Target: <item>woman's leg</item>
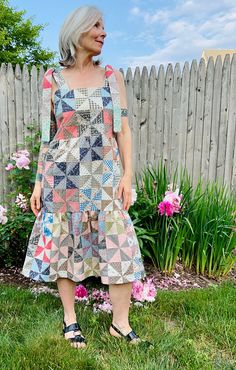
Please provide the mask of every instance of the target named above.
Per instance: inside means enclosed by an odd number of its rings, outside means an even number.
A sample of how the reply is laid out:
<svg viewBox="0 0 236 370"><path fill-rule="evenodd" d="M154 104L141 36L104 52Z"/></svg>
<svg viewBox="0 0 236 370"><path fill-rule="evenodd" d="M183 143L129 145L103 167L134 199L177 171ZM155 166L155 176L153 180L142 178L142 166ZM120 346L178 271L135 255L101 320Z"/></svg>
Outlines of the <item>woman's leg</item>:
<svg viewBox="0 0 236 370"><path fill-rule="evenodd" d="M129 324L129 311L131 295L132 287L132 283L127 283L125 284L113 284L109 285L109 294L112 304L113 316L112 323L126 336L132 329ZM120 336L111 326L109 330L111 335L118 337Z"/></svg>
<svg viewBox="0 0 236 370"><path fill-rule="evenodd" d="M76 317L75 308L75 289L76 283L69 279L65 278L59 278L58 277L57 282L58 289L63 306L64 310L64 320L67 326L77 321ZM87 344L83 343L72 343L72 346L77 347L83 347ZM65 333L65 338L70 338L74 336L72 330L71 332ZM81 334L81 332L76 330L75 334Z"/></svg>

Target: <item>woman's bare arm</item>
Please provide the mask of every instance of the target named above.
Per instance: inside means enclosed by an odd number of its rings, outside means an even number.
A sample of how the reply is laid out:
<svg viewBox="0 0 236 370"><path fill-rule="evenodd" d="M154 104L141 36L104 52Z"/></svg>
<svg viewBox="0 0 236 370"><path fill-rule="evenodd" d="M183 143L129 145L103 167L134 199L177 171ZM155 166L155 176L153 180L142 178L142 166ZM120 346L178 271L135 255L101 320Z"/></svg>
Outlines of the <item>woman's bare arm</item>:
<svg viewBox="0 0 236 370"><path fill-rule="evenodd" d="M121 132L117 132L117 141L120 153L122 163L124 172L124 176L125 175L132 177L133 172L132 171L132 139L131 130L129 126L128 117L127 101L126 90L124 80L122 73L118 70L114 69L114 72L116 76L119 88L120 97L121 115Z"/></svg>

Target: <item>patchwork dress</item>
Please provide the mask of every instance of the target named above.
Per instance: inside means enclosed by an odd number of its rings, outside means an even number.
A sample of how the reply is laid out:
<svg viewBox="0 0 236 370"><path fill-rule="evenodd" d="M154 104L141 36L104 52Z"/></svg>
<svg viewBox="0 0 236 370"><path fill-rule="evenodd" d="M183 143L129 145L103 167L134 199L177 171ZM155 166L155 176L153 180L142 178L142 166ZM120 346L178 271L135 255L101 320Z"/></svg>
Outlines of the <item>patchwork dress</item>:
<svg viewBox="0 0 236 370"><path fill-rule="evenodd" d="M122 199L118 199L118 187L121 176L121 166L119 150L116 139L116 132L121 131L121 117L127 115L127 109L120 107L118 84L112 66L105 65L104 86L70 89L67 85L61 73L62 67L51 68L44 74L43 83L42 132L36 179L41 182L42 189L41 196L41 208L36 219L30 236L24 263L21 273L25 276L37 281L52 282L61 277L70 279L75 282L79 282L90 276L99 276L103 284L121 284L144 278L146 274L144 268L137 238L132 221L127 210L122 210ZM52 78L56 80L58 88L54 96L54 112L51 108L51 96Z"/></svg>

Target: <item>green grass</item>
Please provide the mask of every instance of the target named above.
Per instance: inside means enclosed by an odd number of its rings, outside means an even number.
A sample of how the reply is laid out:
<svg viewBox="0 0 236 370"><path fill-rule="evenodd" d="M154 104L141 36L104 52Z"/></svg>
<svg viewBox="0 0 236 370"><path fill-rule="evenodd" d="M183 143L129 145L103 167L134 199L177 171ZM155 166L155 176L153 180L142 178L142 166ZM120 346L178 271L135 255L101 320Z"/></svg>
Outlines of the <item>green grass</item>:
<svg viewBox="0 0 236 370"><path fill-rule="evenodd" d="M78 350L71 348L61 335L63 311L60 300L48 294L41 294L36 297L29 290L3 285L0 288L0 369L59 370L97 369L126 370L133 369L137 370L176 369L195 369L200 370L207 369L236 369L236 304L236 292L235 285L230 282L224 282L218 287L175 292L165 291L158 291L157 300L146 308L131 307L130 320L134 330L144 338L151 340L156 348L147 350L141 347L129 346L125 341L113 338L109 335L108 330L112 315L106 313L94 314L91 308L85 308L82 302L76 305L77 315L88 341L87 350Z"/></svg>

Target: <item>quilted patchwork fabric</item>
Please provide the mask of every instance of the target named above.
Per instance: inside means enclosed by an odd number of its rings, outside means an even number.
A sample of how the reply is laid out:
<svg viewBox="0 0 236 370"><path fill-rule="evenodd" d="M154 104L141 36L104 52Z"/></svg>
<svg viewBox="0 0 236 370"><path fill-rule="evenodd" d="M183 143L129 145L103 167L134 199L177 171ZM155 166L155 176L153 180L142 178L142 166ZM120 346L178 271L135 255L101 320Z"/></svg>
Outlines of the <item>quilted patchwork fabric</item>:
<svg viewBox="0 0 236 370"><path fill-rule="evenodd" d="M145 273L138 242L132 221L128 212L122 209L122 203L118 196L118 187L121 176L121 166L119 150L114 132L120 131L121 116L127 116L127 108L120 108L118 86L112 67L108 64L105 68L104 87L69 89L62 75L60 68L51 69L51 74L47 71L44 77L45 98L49 98L50 84L53 76L59 86L54 95L54 112L48 112L47 108L42 115L43 120L42 131L42 144L39 159L37 178L42 183L42 207L36 219L31 233L24 263L21 273L25 276L37 281L51 282L56 281L59 277L68 278L74 281L79 282L90 276L100 276L103 284L118 284L130 282L145 277Z"/></svg>

